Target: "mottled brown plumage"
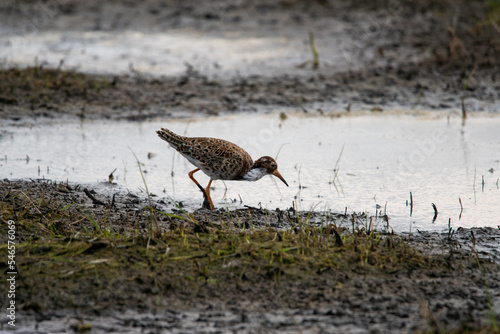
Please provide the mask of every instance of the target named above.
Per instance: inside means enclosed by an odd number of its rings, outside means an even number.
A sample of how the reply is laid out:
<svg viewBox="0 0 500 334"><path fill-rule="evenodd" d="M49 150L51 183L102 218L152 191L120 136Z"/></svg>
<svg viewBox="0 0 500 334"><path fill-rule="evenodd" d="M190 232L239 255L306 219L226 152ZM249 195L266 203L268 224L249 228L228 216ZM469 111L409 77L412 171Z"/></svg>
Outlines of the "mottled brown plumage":
<svg viewBox="0 0 500 334"><path fill-rule="evenodd" d="M243 149L235 144L221 139L202 137L187 137L178 135L167 129L163 128L156 132L161 139L166 141L197 168L188 174L203 193L205 198L204 206L210 205L211 210L214 208L210 195L210 186L213 180L242 180L255 181L268 174L274 175L279 178L288 186L285 180L277 170L277 164L273 158L266 156L262 157L254 162L249 154ZM192 175L200 169L211 178L206 189L203 189Z"/></svg>

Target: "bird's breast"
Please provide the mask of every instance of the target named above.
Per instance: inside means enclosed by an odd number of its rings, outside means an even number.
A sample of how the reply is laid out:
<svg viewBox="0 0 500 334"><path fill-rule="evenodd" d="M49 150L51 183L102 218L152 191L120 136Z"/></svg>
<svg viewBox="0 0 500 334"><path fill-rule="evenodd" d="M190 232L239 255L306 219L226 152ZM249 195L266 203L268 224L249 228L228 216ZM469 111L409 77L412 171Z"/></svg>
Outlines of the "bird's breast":
<svg viewBox="0 0 500 334"><path fill-rule="evenodd" d="M251 168L247 173L242 176L242 180L251 181L256 181L260 179L267 174L267 170L264 168Z"/></svg>

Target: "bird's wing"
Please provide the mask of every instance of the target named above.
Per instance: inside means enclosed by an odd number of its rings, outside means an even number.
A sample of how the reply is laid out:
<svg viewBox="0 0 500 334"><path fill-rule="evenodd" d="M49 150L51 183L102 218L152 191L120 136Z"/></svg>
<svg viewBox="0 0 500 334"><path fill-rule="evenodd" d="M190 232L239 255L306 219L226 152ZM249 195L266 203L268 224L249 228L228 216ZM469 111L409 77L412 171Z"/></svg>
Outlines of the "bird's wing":
<svg viewBox="0 0 500 334"><path fill-rule="evenodd" d="M244 150L235 144L221 139L200 137L187 138L186 143L179 145L176 149L191 162L196 166L202 170L208 175L215 179L237 179L243 174L250 169L253 163L251 156ZM197 163L193 162L195 159Z"/></svg>

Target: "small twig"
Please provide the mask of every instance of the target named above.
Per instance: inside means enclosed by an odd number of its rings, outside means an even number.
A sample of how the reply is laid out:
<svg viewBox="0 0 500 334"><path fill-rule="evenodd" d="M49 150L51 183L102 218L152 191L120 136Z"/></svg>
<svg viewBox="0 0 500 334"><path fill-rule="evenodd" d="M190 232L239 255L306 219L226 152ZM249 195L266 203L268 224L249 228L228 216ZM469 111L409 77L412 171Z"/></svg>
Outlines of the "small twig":
<svg viewBox="0 0 500 334"><path fill-rule="evenodd" d="M438 215L438 211L436 205L433 203L431 203L434 210L434 216L432 222L433 224L436 220Z"/></svg>
<svg viewBox="0 0 500 334"><path fill-rule="evenodd" d="M243 206L246 207L246 208L255 210L260 211L262 210L262 208L258 208L253 206L245 205Z"/></svg>
<svg viewBox="0 0 500 334"><path fill-rule="evenodd" d="M335 246L338 247L343 247L344 244L343 243L342 239L340 235L333 225L331 225L331 230L335 236Z"/></svg>
<svg viewBox="0 0 500 334"><path fill-rule="evenodd" d="M412 192L410 192L410 217L412 216L413 208L413 201Z"/></svg>
<svg viewBox="0 0 500 334"><path fill-rule="evenodd" d="M27 193L21 191L21 194L25 196L28 200L30 202L29 204L33 205L33 206L35 209L45 220L49 221L49 219L42 213L40 209L37 205L27 194Z"/></svg>
<svg viewBox="0 0 500 334"><path fill-rule="evenodd" d="M467 115L464 99L463 95L461 99L462 113L462 121L465 122L467 118Z"/></svg>
<svg viewBox="0 0 500 334"><path fill-rule="evenodd" d="M114 194L113 195L111 205L111 207L115 207L116 209L115 200L116 193Z"/></svg>
<svg viewBox="0 0 500 334"><path fill-rule="evenodd" d="M460 221L463 211L463 207L462 202L460 197L459 196L459 201L461 208L461 210L459 215L459 219Z"/></svg>
<svg viewBox="0 0 500 334"><path fill-rule="evenodd" d="M451 226L451 218L449 218L448 227L448 241L451 241L452 237L454 233L454 232Z"/></svg>
<svg viewBox="0 0 500 334"><path fill-rule="evenodd" d="M93 201L93 204L103 205L107 205L105 203L101 201L94 197L90 191L86 188L83 189L83 190L86 195Z"/></svg>

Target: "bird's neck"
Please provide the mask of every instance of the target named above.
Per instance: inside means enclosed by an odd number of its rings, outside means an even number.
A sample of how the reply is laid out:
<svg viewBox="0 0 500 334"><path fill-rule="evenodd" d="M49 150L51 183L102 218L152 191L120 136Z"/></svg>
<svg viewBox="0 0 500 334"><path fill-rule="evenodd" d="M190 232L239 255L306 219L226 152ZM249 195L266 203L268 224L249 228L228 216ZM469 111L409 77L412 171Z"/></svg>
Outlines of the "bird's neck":
<svg viewBox="0 0 500 334"><path fill-rule="evenodd" d="M265 168L257 167L252 167L247 173L243 175L242 179L244 180L251 181L256 181L260 179L267 174L267 172Z"/></svg>

